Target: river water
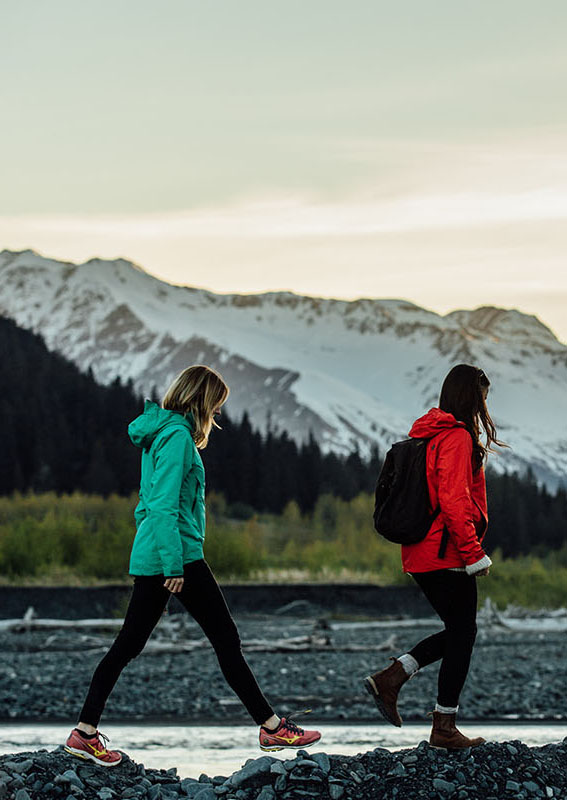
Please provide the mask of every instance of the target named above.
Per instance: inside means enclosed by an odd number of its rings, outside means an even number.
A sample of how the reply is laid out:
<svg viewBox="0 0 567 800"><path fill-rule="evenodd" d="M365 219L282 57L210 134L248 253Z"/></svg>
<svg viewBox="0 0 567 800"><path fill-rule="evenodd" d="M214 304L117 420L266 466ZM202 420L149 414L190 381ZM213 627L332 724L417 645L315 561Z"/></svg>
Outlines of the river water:
<svg viewBox="0 0 567 800"><path fill-rule="evenodd" d="M263 754L258 747L258 734L255 726L195 726L142 724L138 725L110 724L102 729L110 738L110 746L127 752L134 760L144 763L146 767L167 769L176 766L179 776L198 778L201 773L227 776L241 767L248 758L255 758ZM401 730L388 725L321 725L322 740L310 750L334 754L353 755L380 747L395 750L414 747L421 741L428 738L430 729L428 725L407 723ZM532 747L563 740L567 735L567 723L510 724L468 724L464 722L461 727L466 734L473 736L482 735L488 740L497 741L521 740ZM69 727L61 724L9 724L0 724L0 754L55 748L64 741L69 732ZM295 757L295 751L281 751L273 755L281 758Z"/></svg>

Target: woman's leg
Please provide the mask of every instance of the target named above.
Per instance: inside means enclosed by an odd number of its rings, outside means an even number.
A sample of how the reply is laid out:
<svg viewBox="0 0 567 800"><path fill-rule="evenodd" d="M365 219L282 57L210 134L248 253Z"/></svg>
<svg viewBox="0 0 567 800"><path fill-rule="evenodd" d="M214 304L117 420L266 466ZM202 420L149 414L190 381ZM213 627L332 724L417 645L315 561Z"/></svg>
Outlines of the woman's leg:
<svg viewBox="0 0 567 800"><path fill-rule="evenodd" d="M135 578L133 591L123 625L115 641L94 672L87 696L79 717L80 723L97 727L107 699L125 666L142 651L163 612L170 594L163 586L164 576L144 576Z"/></svg>
<svg viewBox="0 0 567 800"><path fill-rule="evenodd" d="M413 576L434 609L445 624L445 630L420 642L410 653L422 667L442 657L438 683L438 706L446 708L457 708L459 697L467 676L476 635L477 590L475 577L462 572L454 572L447 570L438 570L427 573L417 573Z"/></svg>
<svg viewBox="0 0 567 800"><path fill-rule="evenodd" d="M214 648L223 674L228 683L240 699L256 723L261 725L274 715L274 711L262 693L251 670L244 657L238 632L225 601L223 594L208 565L203 559L185 565L184 575L185 579L183 589L177 596L180 601L201 627Z"/></svg>

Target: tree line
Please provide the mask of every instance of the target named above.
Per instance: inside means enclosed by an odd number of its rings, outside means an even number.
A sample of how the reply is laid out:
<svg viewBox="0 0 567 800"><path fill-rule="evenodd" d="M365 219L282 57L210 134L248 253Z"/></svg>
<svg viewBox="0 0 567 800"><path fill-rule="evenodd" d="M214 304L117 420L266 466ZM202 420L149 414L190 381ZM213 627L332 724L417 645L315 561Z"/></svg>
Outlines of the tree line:
<svg viewBox="0 0 567 800"><path fill-rule="evenodd" d="M97 384L91 372L85 374L61 356L48 350L41 337L22 329L9 319L0 318L0 366L3 378L3 390L0 394L0 413L3 426L0 453L0 494L55 491L58 495L78 491L94 495L129 495L139 487L139 453L127 436L127 424L141 411L143 403L130 384L123 385L118 378L109 387ZM356 451L346 456L322 451L313 437L299 445L285 433L260 434L245 414L239 422L222 415L222 431L213 431L208 448L202 452L209 487L224 496L231 516L246 519L256 511L281 514L290 501L295 501L304 515L312 512L319 497L328 494L348 501L360 494L372 494L382 461L376 448L367 460ZM561 547L567 539L567 493L563 489L554 494L536 484L533 476L499 475L489 471L490 542L500 547L504 556Z"/></svg>

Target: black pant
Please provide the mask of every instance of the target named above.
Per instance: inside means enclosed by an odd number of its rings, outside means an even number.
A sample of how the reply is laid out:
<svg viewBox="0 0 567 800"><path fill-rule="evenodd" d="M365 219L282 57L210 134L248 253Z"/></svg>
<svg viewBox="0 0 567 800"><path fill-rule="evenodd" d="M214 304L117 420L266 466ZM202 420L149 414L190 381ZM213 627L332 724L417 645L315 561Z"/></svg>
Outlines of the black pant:
<svg viewBox="0 0 567 800"><path fill-rule="evenodd" d="M438 704L447 707L458 707L460 694L466 679L476 635L477 592L476 578L463 572L454 572L447 570L438 570L429 572L412 574L431 605L445 624L445 629L421 641L409 652L416 660L421 668L442 658L438 681Z"/></svg>
<svg viewBox="0 0 567 800"><path fill-rule="evenodd" d="M176 596L201 627L214 648L224 677L243 703L256 723L261 724L273 715L273 710L263 695L243 655L238 631L226 604L223 594L208 565L203 559L185 565L183 589ZM135 578L133 591L123 626L115 641L94 672L88 694L79 718L83 722L97 727L107 699L122 671L129 661L140 654L162 614L171 595L164 587L164 576L139 576Z"/></svg>

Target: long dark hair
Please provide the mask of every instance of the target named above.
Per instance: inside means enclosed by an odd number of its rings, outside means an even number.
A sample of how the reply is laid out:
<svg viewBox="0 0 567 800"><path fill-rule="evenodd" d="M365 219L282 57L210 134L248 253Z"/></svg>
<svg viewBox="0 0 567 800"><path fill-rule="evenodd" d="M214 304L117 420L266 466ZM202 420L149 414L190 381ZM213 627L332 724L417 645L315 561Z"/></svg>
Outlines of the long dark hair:
<svg viewBox="0 0 567 800"><path fill-rule="evenodd" d="M451 369L444 381L441 391L439 405L441 410L451 413L458 420L464 422L473 440L473 463L475 471L479 470L488 452L492 450L492 444L506 447L504 443L498 440L496 429L487 408L485 396L491 383L484 371L474 365L460 364ZM480 429L482 425L486 436L486 446L480 440Z"/></svg>

